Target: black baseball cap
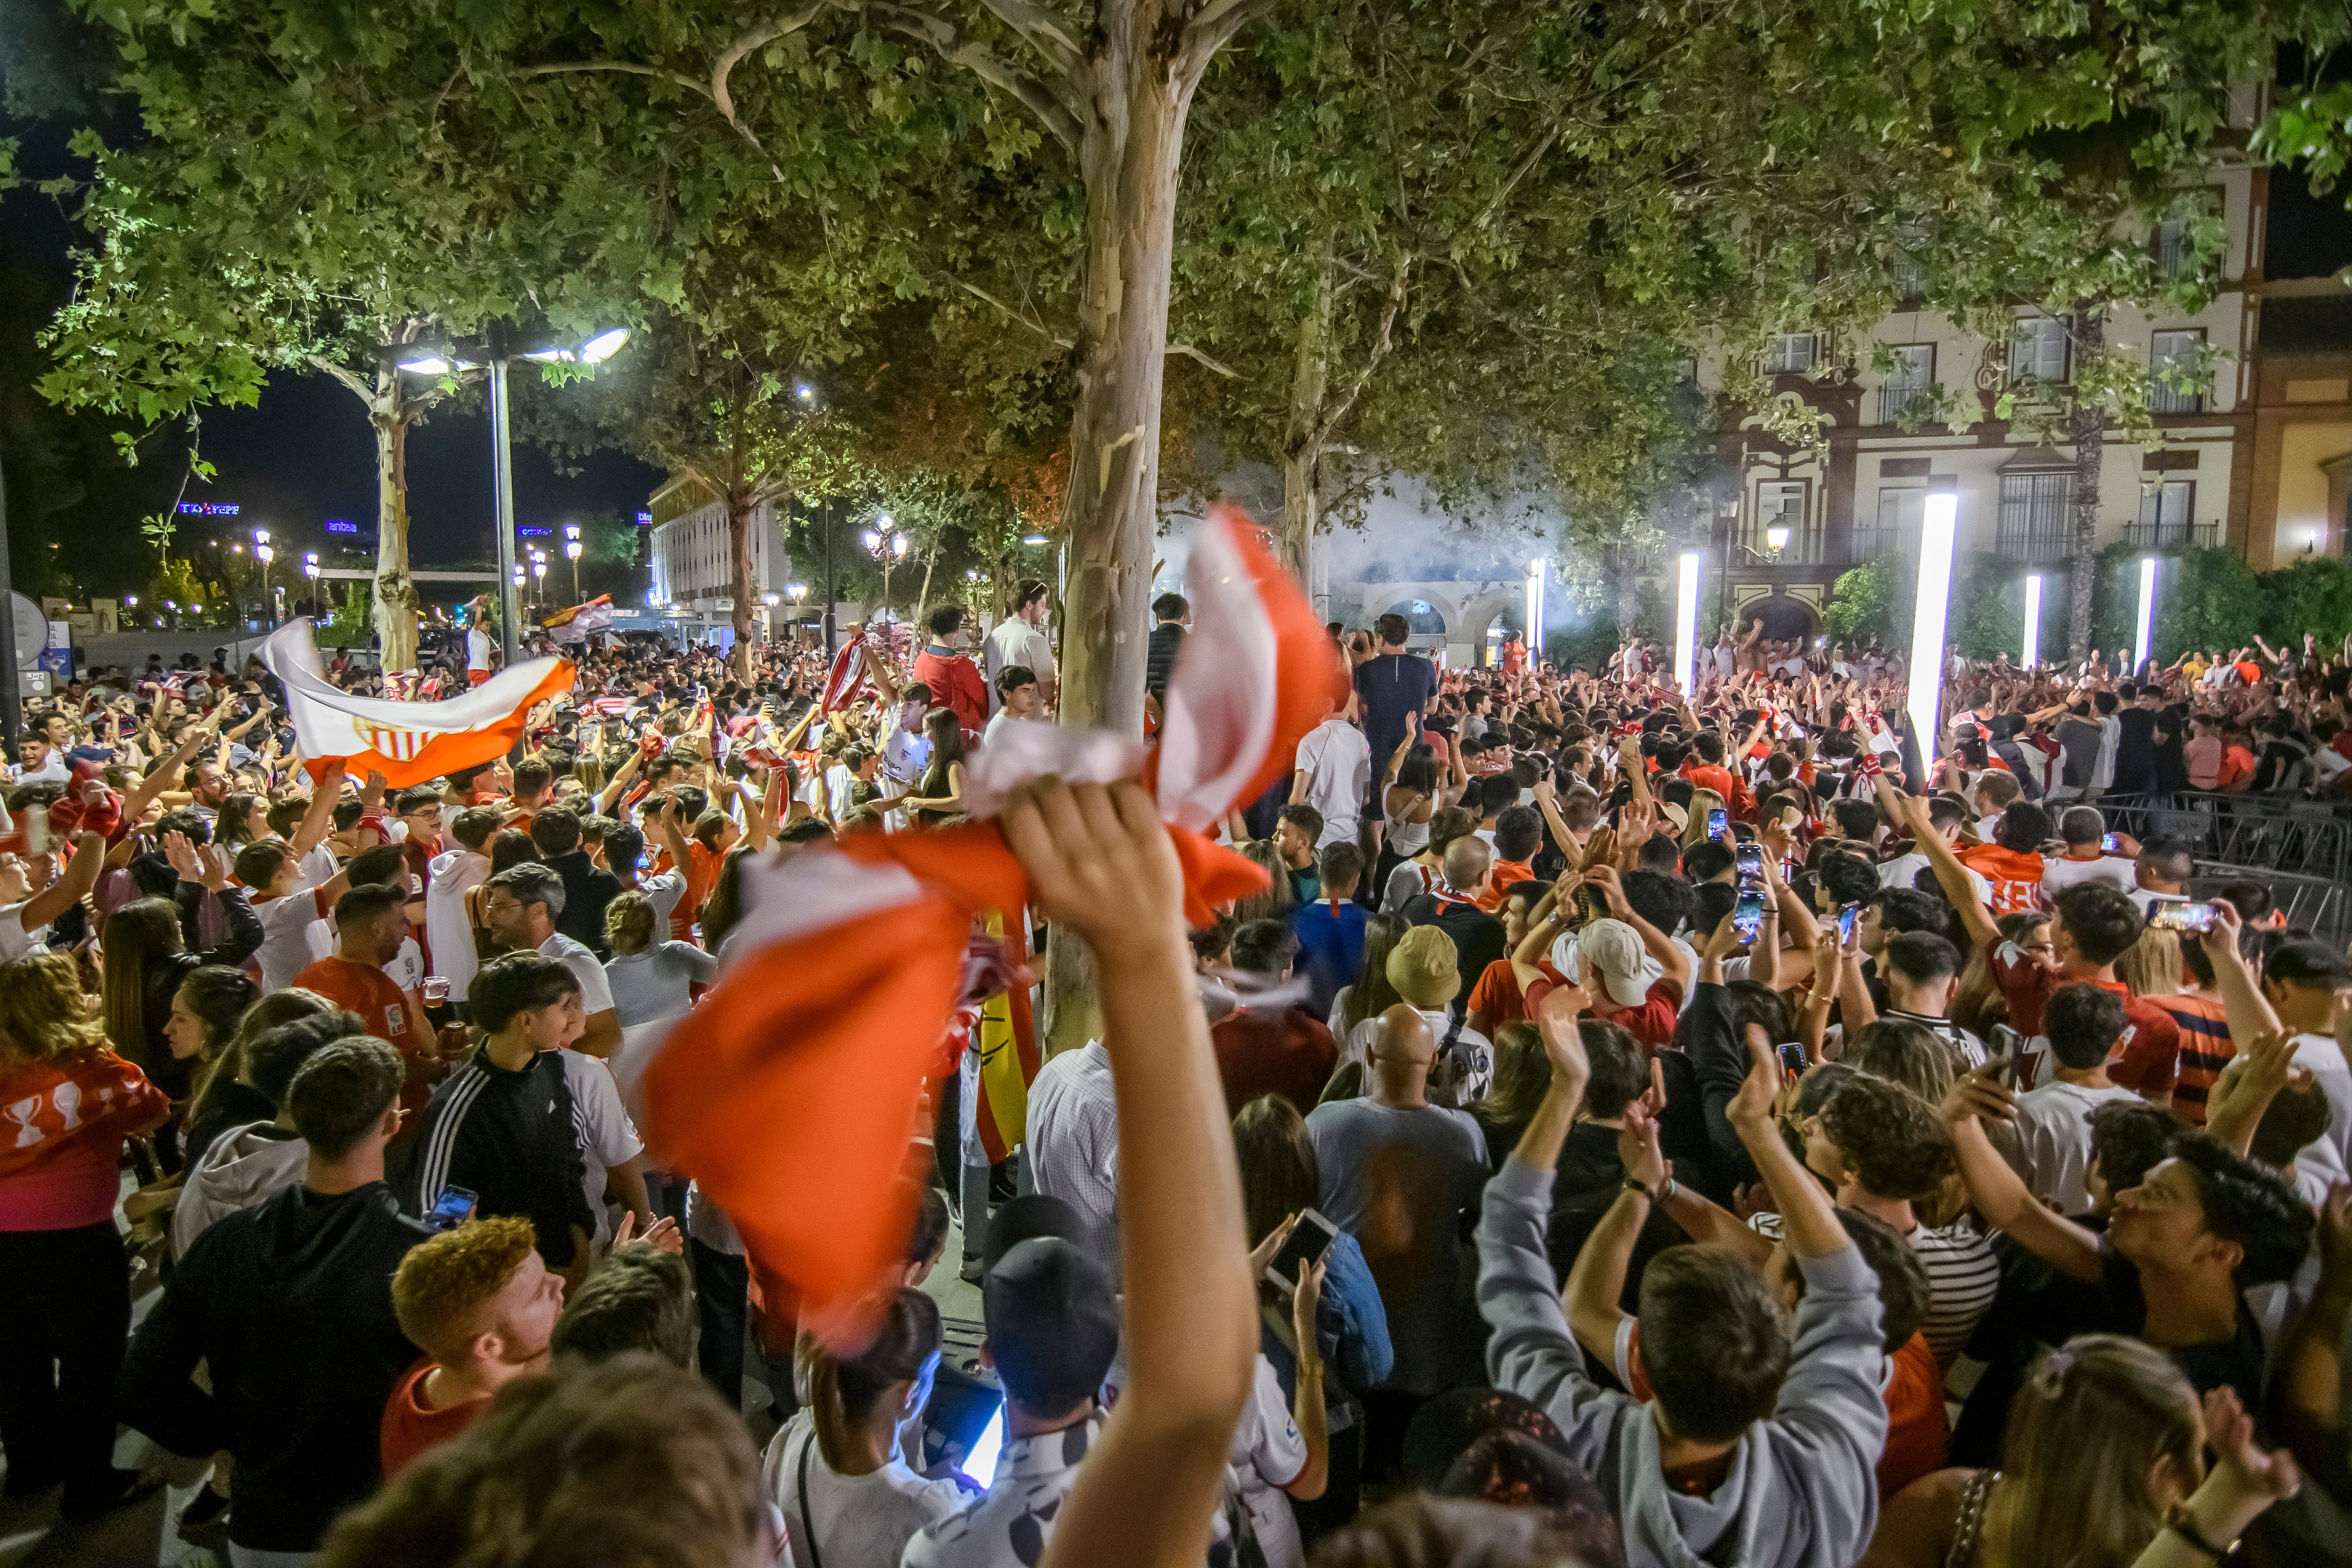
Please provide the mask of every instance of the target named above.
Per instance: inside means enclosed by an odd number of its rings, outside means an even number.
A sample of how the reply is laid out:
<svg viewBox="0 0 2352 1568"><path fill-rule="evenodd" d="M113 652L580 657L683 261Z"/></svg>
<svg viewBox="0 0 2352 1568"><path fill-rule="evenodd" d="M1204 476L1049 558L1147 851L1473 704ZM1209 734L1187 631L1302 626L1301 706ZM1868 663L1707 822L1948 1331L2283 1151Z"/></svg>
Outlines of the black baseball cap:
<svg viewBox="0 0 2352 1568"><path fill-rule="evenodd" d="M1119 1314L1116 1291L1108 1270L1076 1244L1055 1234L1019 1239L992 1260L982 1285L989 1354L1009 1398L1040 1417L1057 1417L1096 1396L1115 1358L1119 1343Z"/></svg>

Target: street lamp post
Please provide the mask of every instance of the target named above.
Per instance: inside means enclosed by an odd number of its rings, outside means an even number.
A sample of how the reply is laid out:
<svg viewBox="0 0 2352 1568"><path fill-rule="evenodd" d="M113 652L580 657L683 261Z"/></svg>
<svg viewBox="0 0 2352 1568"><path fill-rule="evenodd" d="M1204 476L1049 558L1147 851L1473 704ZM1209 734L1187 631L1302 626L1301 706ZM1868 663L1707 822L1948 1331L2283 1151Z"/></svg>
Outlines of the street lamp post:
<svg viewBox="0 0 2352 1568"><path fill-rule="evenodd" d="M274 558L274 549L269 541L270 536L267 529L257 528L253 531L254 555L259 568L262 600L262 614L266 625L271 613L271 599L269 580L269 566Z"/></svg>
<svg viewBox="0 0 2352 1568"><path fill-rule="evenodd" d="M316 552L305 552L303 572L310 579L313 606L313 620L317 619L320 612L320 573L319 557Z"/></svg>
<svg viewBox="0 0 2352 1568"><path fill-rule="evenodd" d="M1906 706L1923 768L1933 769L1940 738L1940 707L1949 597L1957 528L1957 481L1932 476L1925 502Z"/></svg>
<svg viewBox="0 0 2352 1568"><path fill-rule="evenodd" d="M575 606L582 599L579 574L579 564L583 552L580 526L576 524L565 524L564 528L565 535L564 552L571 561Z"/></svg>
<svg viewBox="0 0 2352 1568"><path fill-rule="evenodd" d="M889 602L889 577L894 560L904 557L908 548L908 539L905 534L895 531L895 521L890 514L883 513L877 517L876 528L865 530L860 537L865 548L880 561L882 572L882 605L886 612Z"/></svg>
<svg viewBox="0 0 2352 1568"><path fill-rule="evenodd" d="M541 348L518 352L503 322L491 321L483 339L460 349L421 342L387 345L383 350L398 371L436 377L479 366L487 369L491 416L495 527L500 591L500 635L502 667L511 668L517 661L519 601L523 574L515 559L510 420L508 384L509 361L517 356L535 362L603 363L628 341L629 331L617 328L602 329L575 346Z"/></svg>
<svg viewBox="0 0 2352 1568"><path fill-rule="evenodd" d="M533 548L530 551L530 570L533 580L533 597L535 607L543 610L545 605L544 578L547 570L547 558L542 550Z"/></svg>

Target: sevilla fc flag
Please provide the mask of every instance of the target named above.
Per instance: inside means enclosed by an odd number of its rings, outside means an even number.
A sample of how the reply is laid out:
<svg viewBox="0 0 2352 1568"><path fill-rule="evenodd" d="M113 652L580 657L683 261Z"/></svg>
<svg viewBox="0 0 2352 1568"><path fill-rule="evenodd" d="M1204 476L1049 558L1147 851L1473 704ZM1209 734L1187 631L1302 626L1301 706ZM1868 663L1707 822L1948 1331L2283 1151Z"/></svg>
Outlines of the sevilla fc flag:
<svg viewBox="0 0 2352 1568"><path fill-rule="evenodd" d="M500 758L515 747L531 707L571 689L577 671L569 661L550 657L520 664L448 700L434 702L404 702L359 697L337 689L326 680L307 622L294 620L262 643L259 655L285 686L299 751L315 780L331 759L341 758L354 779L377 771L396 789Z"/></svg>
<svg viewBox="0 0 2352 1568"><path fill-rule="evenodd" d="M976 924L1015 932L1029 897L1024 872L992 818L1009 789L1048 772L1074 783L1132 779L1144 765L1143 747L1127 737L1015 720L968 761L965 824L926 831L848 833L835 843L744 862L744 915L726 939L718 982L691 1013L625 1059L621 1073L655 1158L688 1174L735 1223L765 1299L795 1312L801 1326L837 1344L856 1344L870 1318L872 1292L886 1265L903 1255L912 1195L902 1176L922 1082L936 1069L950 1011L966 998L966 959ZM1186 917L1205 925L1218 904L1265 890L1265 872L1201 836L1234 803L1290 766L1298 742L1346 693L1328 640L1300 591L1268 554L1239 508L1220 506L1196 540L1186 582L1196 619L1169 684L1162 741L1148 777L1185 875ZM1008 1000L997 1076L983 1078L989 1131L1006 1144L1030 1064L1020 1058L1024 1021ZM982 1051L992 1044L989 1013L982 1013Z"/></svg>

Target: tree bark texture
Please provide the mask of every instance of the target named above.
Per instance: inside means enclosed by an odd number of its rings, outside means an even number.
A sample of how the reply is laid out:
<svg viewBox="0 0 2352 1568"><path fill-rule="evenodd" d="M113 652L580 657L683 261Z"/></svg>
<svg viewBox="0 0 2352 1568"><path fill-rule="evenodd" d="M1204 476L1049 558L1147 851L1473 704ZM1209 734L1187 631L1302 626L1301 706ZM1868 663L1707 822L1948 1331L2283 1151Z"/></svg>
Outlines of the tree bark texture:
<svg viewBox="0 0 2352 1568"><path fill-rule="evenodd" d="M1283 563L1302 586L1311 588L1311 565L1316 534L1320 525L1320 465L1328 434L1326 408L1329 382L1329 336L1334 300L1334 265L1328 247L1319 270L1314 306L1299 323L1282 453L1283 497L1281 546Z"/></svg>
<svg viewBox="0 0 2352 1568"><path fill-rule="evenodd" d="M374 394L369 401L370 422L375 437L379 486L378 515L378 558L372 590L373 621L378 634L382 666L387 672L414 670L417 662L417 595L409 567L408 518L405 504L405 437L417 404L404 396L398 371L387 368L377 372Z"/></svg>
<svg viewBox="0 0 2352 1568"><path fill-rule="evenodd" d="M756 593L751 564L751 527L759 503L756 494L739 485L730 487L727 496L732 569L732 609L730 620L735 640L730 660L736 669L738 679L748 686L751 682L751 657L752 606Z"/></svg>
<svg viewBox="0 0 2352 1568"><path fill-rule="evenodd" d="M2101 479L2104 458L2105 412L2097 401L2076 394L2073 404L2070 433L2076 452L2072 549L2068 566L2067 646L2069 659L2078 664L2088 658L2093 625L2093 602L2097 568L2097 533L2101 503ZM2088 364L2104 350L2104 305L2078 301L2070 324L2075 364Z"/></svg>

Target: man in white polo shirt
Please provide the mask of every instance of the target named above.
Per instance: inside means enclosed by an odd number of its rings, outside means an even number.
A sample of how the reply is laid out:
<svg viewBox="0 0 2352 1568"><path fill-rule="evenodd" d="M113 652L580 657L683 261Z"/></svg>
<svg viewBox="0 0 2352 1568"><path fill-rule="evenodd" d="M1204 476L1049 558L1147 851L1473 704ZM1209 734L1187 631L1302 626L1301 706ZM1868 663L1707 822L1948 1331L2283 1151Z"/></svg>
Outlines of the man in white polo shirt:
<svg viewBox="0 0 2352 1568"><path fill-rule="evenodd" d="M1336 704L1320 724L1299 741L1288 804L1311 804L1321 815L1325 823L1317 843L1318 850L1335 842L1354 842L1370 778L1371 763L1370 744L1361 731L1341 716L1341 709Z"/></svg>
<svg viewBox="0 0 2352 1568"><path fill-rule="evenodd" d="M1043 630L1050 597L1048 585L1039 580L1024 583L1013 612L991 631L982 647L983 674L991 695L992 712L1003 702L996 677L1003 669L1014 665L1027 667L1035 678L1041 708L1053 701L1056 674L1051 640Z"/></svg>

